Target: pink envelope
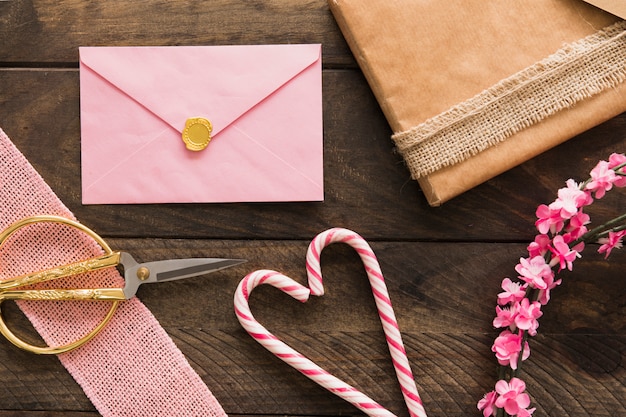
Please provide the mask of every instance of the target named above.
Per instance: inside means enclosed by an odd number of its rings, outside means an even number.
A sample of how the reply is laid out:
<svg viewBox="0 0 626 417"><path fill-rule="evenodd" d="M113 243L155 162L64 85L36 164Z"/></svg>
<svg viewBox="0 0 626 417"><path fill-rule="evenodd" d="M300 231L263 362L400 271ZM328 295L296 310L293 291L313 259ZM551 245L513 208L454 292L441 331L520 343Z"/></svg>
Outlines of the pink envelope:
<svg viewBox="0 0 626 417"><path fill-rule="evenodd" d="M82 204L317 201L323 201L323 136L322 119L321 44L305 45L118 47L80 47L81 154L82 162ZM188 151L181 137L187 118L204 117L212 124L211 140L205 150Z"/></svg>

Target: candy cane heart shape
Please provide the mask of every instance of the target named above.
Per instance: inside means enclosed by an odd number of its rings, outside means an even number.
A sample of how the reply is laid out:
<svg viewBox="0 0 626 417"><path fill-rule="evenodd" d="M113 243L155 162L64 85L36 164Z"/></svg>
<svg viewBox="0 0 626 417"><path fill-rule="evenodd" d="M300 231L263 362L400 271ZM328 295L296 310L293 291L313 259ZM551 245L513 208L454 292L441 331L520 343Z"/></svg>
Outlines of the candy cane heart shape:
<svg viewBox="0 0 626 417"><path fill-rule="evenodd" d="M395 370L409 413L413 417L426 417L408 360L386 285L377 259L369 244L358 234L346 229L332 228L315 237L309 246L306 258L306 266L308 278L308 288L288 277L272 270L260 270L248 274L239 284L234 297L235 313L243 328L259 343L279 358L312 380L336 395L349 402L369 416L382 417L393 417L392 413L360 391L329 373L304 356L287 345L270 332L253 317L248 302L250 294L255 287L264 284L270 285L302 302L306 302L310 295L321 296L324 292L320 262L320 255L323 248L333 243L340 242L346 243L356 250L364 264L371 286Z"/></svg>

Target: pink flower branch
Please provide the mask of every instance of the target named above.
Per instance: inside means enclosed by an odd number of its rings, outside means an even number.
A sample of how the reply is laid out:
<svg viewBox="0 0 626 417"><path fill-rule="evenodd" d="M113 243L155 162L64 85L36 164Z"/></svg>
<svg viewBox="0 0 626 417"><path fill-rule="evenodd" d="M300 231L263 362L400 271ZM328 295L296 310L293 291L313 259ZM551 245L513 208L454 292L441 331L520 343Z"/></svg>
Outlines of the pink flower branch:
<svg viewBox="0 0 626 417"><path fill-rule="evenodd" d="M524 381L520 377L522 363L530 357L529 337L537 335L542 306L549 302L551 291L563 282L555 276L565 269L572 271L574 261L580 257L586 243L600 242L598 252L608 257L613 249L621 248L623 239L626 234L626 212L589 231L587 227L591 222L589 215L583 212L583 208L604 197L606 193L614 188L626 187L626 155L613 153L607 161L601 161L591 170L589 179L578 185L572 178L566 182L566 186L558 191L556 199L548 205L542 204L537 208L535 225L539 233L528 246L528 257L521 259L514 269L518 273L517 282L505 277L501 284L502 290L497 297L496 316L493 321L494 328L501 329L491 348L499 365L498 379L493 390L486 394L477 404L484 417L530 417L536 408L529 408L530 400Z"/></svg>

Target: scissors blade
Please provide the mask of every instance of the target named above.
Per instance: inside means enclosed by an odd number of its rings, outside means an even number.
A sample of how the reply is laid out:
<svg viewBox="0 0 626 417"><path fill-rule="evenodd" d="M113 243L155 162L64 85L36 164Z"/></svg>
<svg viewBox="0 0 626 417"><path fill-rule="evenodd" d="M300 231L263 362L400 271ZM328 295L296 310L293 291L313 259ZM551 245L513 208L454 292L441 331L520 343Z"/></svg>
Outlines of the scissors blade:
<svg viewBox="0 0 626 417"><path fill-rule="evenodd" d="M141 284L171 281L198 276L214 272L238 265L248 261L240 259L210 258L189 258L187 259L174 259L135 264L131 266L124 263L126 285L124 289L125 295L129 298L133 296Z"/></svg>
<svg viewBox="0 0 626 417"><path fill-rule="evenodd" d="M158 261L149 263L143 265L148 267L155 276L155 282L161 282L182 279L210 273L231 267L246 262L245 260L237 259L207 258L192 258L188 259L178 259Z"/></svg>

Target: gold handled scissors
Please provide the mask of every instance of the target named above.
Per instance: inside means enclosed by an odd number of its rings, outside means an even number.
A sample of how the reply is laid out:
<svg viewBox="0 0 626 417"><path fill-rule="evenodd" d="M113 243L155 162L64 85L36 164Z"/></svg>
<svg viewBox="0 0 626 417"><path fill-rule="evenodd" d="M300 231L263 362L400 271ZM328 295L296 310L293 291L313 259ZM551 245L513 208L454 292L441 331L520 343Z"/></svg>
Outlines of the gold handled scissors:
<svg viewBox="0 0 626 417"><path fill-rule="evenodd" d="M0 248L16 232L20 229L36 223L59 223L79 230L94 239L104 252L101 256L96 257L10 278L0 282L0 304L6 300L91 300L112 302L112 306L102 320L93 330L74 342L58 347L36 346L26 342L16 336L8 327L0 310L0 332L12 343L18 347L37 354L56 354L69 351L85 344L100 332L112 318L120 301L128 300L135 295L140 285L147 283L156 283L192 277L217 271L243 263L245 260L236 259L206 258L172 259L145 263L137 263L131 255L125 252L112 251L108 244L92 230L77 222L63 217L53 216L32 216L16 222L0 233ZM23 287L97 270L117 266L122 266L125 284L123 288L54 289L19 289Z"/></svg>

